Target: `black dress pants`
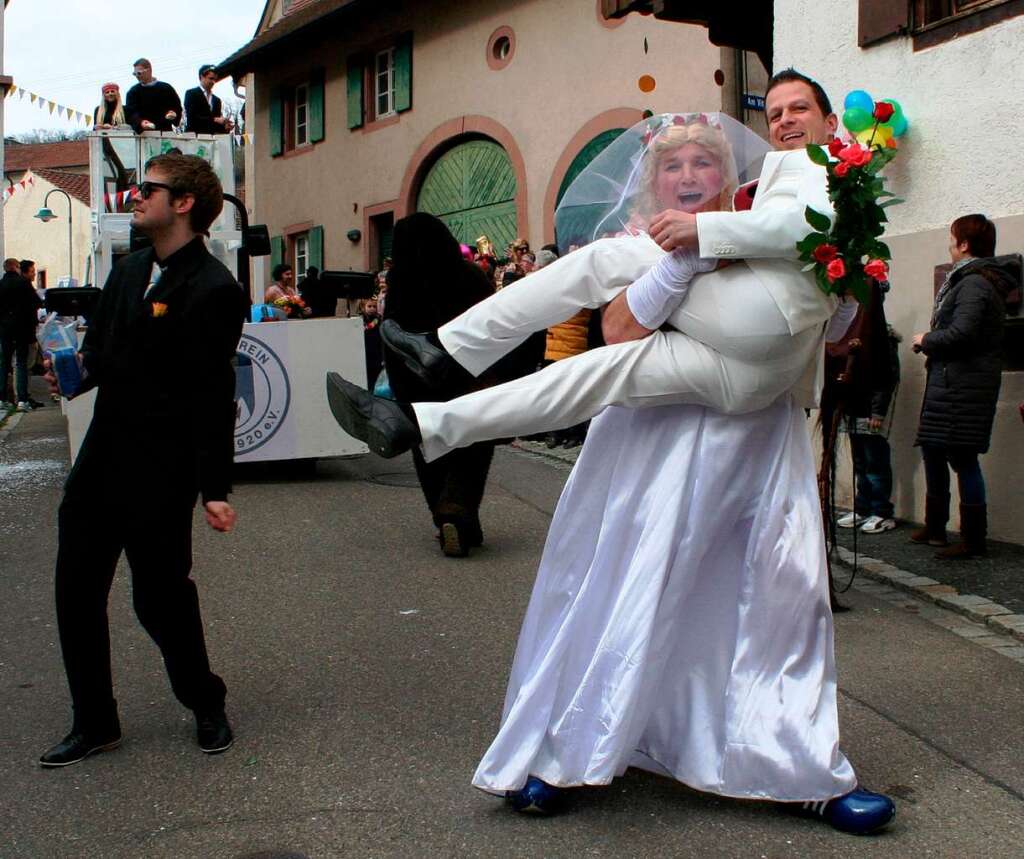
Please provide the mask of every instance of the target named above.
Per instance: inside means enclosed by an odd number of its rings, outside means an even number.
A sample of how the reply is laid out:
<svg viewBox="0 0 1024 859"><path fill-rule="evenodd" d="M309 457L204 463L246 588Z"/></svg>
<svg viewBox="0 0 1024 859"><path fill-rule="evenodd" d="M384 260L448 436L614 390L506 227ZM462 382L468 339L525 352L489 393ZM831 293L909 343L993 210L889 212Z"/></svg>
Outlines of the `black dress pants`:
<svg viewBox="0 0 1024 859"><path fill-rule="evenodd" d="M196 494L189 454L141 444L122 433L107 432L93 424L68 479L58 514L59 542L56 570L56 605L61 646L73 704L76 730L101 732L117 722L113 692L107 607L110 588L120 554L124 551L131 570L133 602L138 620L160 648L175 696L189 709L204 711L223 708L226 691L223 681L210 671L196 588L190 574L192 559L191 533Z"/></svg>

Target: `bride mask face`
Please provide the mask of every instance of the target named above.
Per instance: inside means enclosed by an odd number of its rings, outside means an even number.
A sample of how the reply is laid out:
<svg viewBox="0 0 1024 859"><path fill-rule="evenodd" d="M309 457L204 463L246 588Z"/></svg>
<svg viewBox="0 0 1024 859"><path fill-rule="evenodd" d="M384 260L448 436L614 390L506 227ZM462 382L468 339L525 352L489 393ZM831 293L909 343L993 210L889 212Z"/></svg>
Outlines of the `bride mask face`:
<svg viewBox="0 0 1024 859"><path fill-rule="evenodd" d="M647 161L640 186L646 190L641 196L637 213L648 218L668 209L693 213L731 209L731 198L738 184L732 151L721 129L706 122L695 121L688 124L671 125L661 130L650 144L646 154Z"/></svg>
<svg viewBox="0 0 1024 859"><path fill-rule="evenodd" d="M697 143L687 143L677 149L666 151L659 155L654 178L654 193L657 210L676 209L690 213L717 210L724 180L719 158L712 152Z"/></svg>

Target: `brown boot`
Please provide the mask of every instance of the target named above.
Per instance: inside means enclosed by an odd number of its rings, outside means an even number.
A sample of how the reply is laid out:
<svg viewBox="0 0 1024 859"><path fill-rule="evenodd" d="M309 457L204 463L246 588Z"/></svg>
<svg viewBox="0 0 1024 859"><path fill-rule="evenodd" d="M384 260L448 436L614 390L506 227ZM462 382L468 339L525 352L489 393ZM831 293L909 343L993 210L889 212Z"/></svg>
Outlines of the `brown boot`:
<svg viewBox="0 0 1024 859"><path fill-rule="evenodd" d="M960 504L961 528L961 541L936 553L936 558L944 560L956 560L982 556L986 554L985 538L987 533L987 506L983 504Z"/></svg>
<svg viewBox="0 0 1024 859"><path fill-rule="evenodd" d="M910 542L938 547L945 547L949 545L946 533L946 524L948 520L950 495L928 495L926 499L925 522L924 527L913 531L909 538Z"/></svg>

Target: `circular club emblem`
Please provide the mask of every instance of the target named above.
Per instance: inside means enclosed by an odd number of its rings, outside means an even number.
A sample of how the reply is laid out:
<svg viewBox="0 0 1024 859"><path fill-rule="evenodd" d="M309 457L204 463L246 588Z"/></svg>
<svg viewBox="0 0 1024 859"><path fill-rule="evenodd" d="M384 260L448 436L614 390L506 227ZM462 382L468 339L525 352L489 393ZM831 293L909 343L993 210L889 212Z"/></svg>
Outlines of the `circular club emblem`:
<svg viewBox="0 0 1024 859"><path fill-rule="evenodd" d="M288 375L282 362L272 349L259 339L243 334L237 348L236 384L235 388L236 420L234 441L236 456L250 452L264 445L273 437L284 421L290 405L290 386Z"/></svg>

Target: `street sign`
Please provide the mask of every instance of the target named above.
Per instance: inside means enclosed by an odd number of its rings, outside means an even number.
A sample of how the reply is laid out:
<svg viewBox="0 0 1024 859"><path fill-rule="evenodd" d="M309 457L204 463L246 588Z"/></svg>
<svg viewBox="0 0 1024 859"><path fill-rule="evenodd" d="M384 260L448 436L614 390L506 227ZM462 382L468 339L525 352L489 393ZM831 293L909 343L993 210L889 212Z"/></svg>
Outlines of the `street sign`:
<svg viewBox="0 0 1024 859"><path fill-rule="evenodd" d="M743 107L746 109L763 111L765 107L765 100L763 96L760 96L744 93L743 98Z"/></svg>

